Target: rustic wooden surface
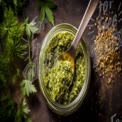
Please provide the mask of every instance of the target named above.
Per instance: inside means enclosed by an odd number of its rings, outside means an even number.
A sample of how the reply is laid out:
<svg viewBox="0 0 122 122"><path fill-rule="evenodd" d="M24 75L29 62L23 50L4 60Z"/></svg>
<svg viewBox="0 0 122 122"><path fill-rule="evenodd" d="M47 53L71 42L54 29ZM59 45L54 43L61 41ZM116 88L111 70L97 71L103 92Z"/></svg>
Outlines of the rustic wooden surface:
<svg viewBox="0 0 122 122"><path fill-rule="evenodd" d="M116 117L122 119L122 73L120 73L120 76L117 76L115 82L109 85L106 85L106 81L101 78L94 72L94 68L92 68L91 75L91 82L89 90L85 100L83 104L76 113L66 117L62 117L55 114L49 109L46 103L40 90L38 80L34 81L34 83L36 86L38 90L38 92L30 96L28 100L29 106L31 110L31 114L32 120L34 122L85 122L91 121L96 122L111 122L111 116L116 114ZM69 23L77 27L78 27L79 24L84 12L88 2L88 0L55 0L56 3L58 7L57 8L54 12L56 25L57 24L62 23ZM28 16L30 20L34 18L35 16L39 16L39 11L36 4L37 4L36 0L30 0L29 4L25 10L24 15L26 17ZM43 39L47 33L52 27L48 22L46 25L45 23L45 29L41 31L39 37L38 35L38 39L32 44L36 44L41 45ZM89 29L87 28L83 35L85 39L89 49L90 49L90 44L92 44L93 43L88 35ZM96 12L92 18L96 17L97 13L98 12ZM122 54L121 52L121 56L122 58ZM93 66L93 62L92 62L92 66ZM91 57L91 62L92 60L92 58Z"/></svg>

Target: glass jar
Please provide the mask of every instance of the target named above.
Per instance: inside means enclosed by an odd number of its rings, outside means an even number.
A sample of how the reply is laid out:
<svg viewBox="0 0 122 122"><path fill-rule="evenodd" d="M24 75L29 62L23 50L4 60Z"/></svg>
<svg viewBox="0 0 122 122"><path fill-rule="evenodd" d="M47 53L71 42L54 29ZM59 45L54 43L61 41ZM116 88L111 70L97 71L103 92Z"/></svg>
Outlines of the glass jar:
<svg viewBox="0 0 122 122"><path fill-rule="evenodd" d="M55 26L48 32L43 41L42 44L39 57L39 83L40 87L45 99L46 99L48 105L50 109L54 112L59 115L63 115L64 116L69 115L76 111L80 106L83 103L85 96L86 98L86 94L88 90L88 88L90 81L91 65L90 60L90 56L85 42L83 38L81 40L81 44L85 60L86 70L85 76L85 80L83 84L83 86L78 95L72 102L66 105L63 105L53 101L50 97L48 93L47 95L46 89L44 85L44 83L42 79L43 69L44 68L43 65L43 57L44 49L47 47L48 43L55 34L60 32L65 31L72 33L74 35L76 34L77 30L75 27L70 24L64 23L60 24L59 24Z"/></svg>

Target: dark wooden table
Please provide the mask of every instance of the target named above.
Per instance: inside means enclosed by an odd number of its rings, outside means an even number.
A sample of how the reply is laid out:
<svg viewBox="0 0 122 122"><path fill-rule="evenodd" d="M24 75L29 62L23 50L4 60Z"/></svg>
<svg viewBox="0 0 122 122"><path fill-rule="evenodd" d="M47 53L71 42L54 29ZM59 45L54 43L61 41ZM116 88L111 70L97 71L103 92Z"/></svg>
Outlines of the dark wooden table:
<svg viewBox="0 0 122 122"><path fill-rule="evenodd" d="M96 122L112 122L112 116L113 118L113 122L120 122L117 120L122 120L122 73L119 74L116 78L114 82L109 85L106 85L106 81L99 77L97 73L95 73L93 66L93 58L91 57L92 66L91 75L91 81L88 93L85 100L84 101L83 105L79 108L77 112L71 115L66 117L62 117L55 114L49 109L44 99L39 87L39 81L37 80L33 82L36 86L38 91L34 94L29 97L28 101L31 112L32 121L35 122L87 122L91 121ZM89 0L55 0L56 4L57 4L57 8L54 12L55 18L55 24L64 23L69 23L77 27L78 27L79 24L84 12ZM36 4L37 4L36 0L30 0L29 4L25 10L24 15L26 17L28 16L30 20L34 18L35 16L39 16L39 11ZM39 37L38 35L38 39L32 44L37 44L40 46L42 42L43 39L47 33L52 27L49 23L45 23L45 29L41 31ZM87 27L83 35L85 39L89 49L90 51L90 45L92 45L93 41L91 40L91 36L89 33L90 31L88 27ZM116 1L116 0L111 4L113 4L112 6L113 10L118 8L120 1ZM94 20L98 15L99 13L99 7L98 7L95 13L92 18L93 18L90 22L90 24L92 24ZM122 21L120 25L119 23L119 27L122 27ZM121 50L121 60L122 58L122 48ZM39 55L39 53L35 56L35 57ZM32 45L32 49L33 47L35 45ZM122 7L121 5L121 9L122 11ZM94 33L93 32L92 37Z"/></svg>

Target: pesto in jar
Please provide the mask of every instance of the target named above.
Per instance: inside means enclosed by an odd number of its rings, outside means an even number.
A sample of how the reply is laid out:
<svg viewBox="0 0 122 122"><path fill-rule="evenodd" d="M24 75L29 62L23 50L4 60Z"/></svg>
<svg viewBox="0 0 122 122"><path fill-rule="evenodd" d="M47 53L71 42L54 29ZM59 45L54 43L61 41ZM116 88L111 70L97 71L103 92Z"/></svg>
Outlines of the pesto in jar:
<svg viewBox="0 0 122 122"><path fill-rule="evenodd" d="M68 60L57 60L59 55L66 51L70 46L74 38L74 35L66 31L65 31L63 32L58 33L51 38L44 51L43 56L43 70L42 79L47 93L54 102L65 105L71 103L78 95L82 88L85 78L86 69L85 60L83 53L83 52L80 42L79 44L76 51L75 64L75 69L74 73L71 64Z"/></svg>

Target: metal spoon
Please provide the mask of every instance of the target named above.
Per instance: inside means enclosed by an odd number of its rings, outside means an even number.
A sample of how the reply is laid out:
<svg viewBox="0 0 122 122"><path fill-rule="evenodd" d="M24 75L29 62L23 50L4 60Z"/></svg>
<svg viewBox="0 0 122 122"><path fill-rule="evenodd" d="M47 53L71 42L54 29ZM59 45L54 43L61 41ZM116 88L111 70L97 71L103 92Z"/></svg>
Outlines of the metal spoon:
<svg viewBox="0 0 122 122"><path fill-rule="evenodd" d="M82 35L87 25L90 20L90 19L94 12L98 4L99 0L90 0L85 12L83 17L80 23L79 27L72 43L69 49L65 52L59 56L59 60L68 60L71 62L73 69L74 67L74 61L76 49L80 40L81 40Z"/></svg>

